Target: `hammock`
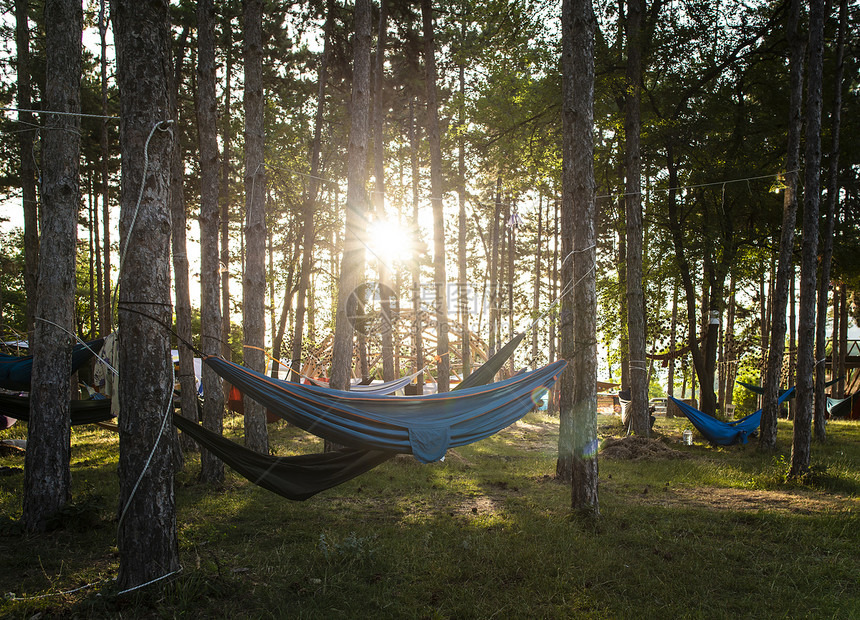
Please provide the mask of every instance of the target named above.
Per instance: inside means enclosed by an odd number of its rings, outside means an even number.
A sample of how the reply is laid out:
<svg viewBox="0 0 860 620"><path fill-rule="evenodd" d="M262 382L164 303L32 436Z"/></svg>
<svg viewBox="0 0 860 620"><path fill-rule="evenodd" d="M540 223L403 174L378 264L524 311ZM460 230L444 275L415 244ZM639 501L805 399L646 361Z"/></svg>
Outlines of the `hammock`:
<svg viewBox="0 0 860 620"><path fill-rule="evenodd" d="M114 417L111 412L111 399L102 398L94 400L71 400L71 425L81 425L107 421ZM0 414L23 421L29 421L30 397L25 397L0 394Z"/></svg>
<svg viewBox="0 0 860 620"><path fill-rule="evenodd" d="M222 359L212 356L203 359L216 373L277 415L301 428L330 441L357 448L374 449L411 454L421 462L428 463L440 460L449 448L469 444L489 436L508 426L533 409L539 395L553 386L568 362L561 360L537 370L485 387L464 388L455 392L418 397L379 397L345 393L341 391L281 381Z"/></svg>
<svg viewBox="0 0 860 620"><path fill-rule="evenodd" d="M826 406L828 414L832 417L839 418L850 418L854 404L858 397L860 397L860 391L854 394L842 399L827 398Z"/></svg>
<svg viewBox="0 0 860 620"><path fill-rule="evenodd" d="M760 425L762 411L761 409L743 418L730 422L724 422L700 411L685 403L670 396L669 398L674 402L696 428L703 435L712 443L720 445L731 445L738 442L746 444L750 434L754 432ZM778 400L778 404L794 395L794 387L782 394Z"/></svg>
<svg viewBox="0 0 860 620"><path fill-rule="evenodd" d="M740 381L737 381L738 384L759 395L764 395L764 388L760 386L755 385ZM825 383L825 388L830 386L836 383L844 377L838 377Z"/></svg>
<svg viewBox="0 0 860 620"><path fill-rule="evenodd" d="M395 452L346 448L339 451L304 455L299 459L295 457L276 457L256 453L195 423L183 418L176 425L232 468L253 482L290 500L303 500L352 478L393 457ZM490 382L524 337L522 333L496 353L466 380L454 388L452 392L472 383L472 387ZM333 459L331 454L337 454L339 458ZM321 471L328 472L321 476ZM253 457L247 454L253 452Z"/></svg>
<svg viewBox="0 0 860 620"><path fill-rule="evenodd" d="M0 388L16 391L29 391L30 387L33 359L33 355L23 356L16 356L0 354ZM94 351L99 350L104 342L102 338L76 345L72 351L72 360L71 375L75 372L94 355Z"/></svg>

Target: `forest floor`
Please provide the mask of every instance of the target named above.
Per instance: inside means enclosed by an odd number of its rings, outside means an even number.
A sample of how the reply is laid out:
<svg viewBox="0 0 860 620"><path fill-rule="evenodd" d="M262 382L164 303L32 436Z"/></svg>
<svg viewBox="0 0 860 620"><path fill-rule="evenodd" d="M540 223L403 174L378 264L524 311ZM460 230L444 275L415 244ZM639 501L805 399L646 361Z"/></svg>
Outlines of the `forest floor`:
<svg viewBox="0 0 860 620"><path fill-rule="evenodd" d="M860 617L860 423L833 421L828 424L828 442L814 445L811 473L803 481L786 482L792 428L787 420L779 422L779 451L759 454L754 443L718 449L697 436L692 447L680 442L687 419L658 416L652 438L624 437L618 416L599 415L600 516L588 519L570 514L570 488L554 478L559 421L538 411L485 441L451 450L444 461L424 466L402 454L361 477L302 502L289 502L228 471L226 482L216 489L195 482L200 458L190 454L176 481L177 524L182 572L166 585L117 598L113 580L119 564L116 545L117 435L93 426L72 429L74 501L50 533L35 537L20 531L23 455L11 450L0 455L0 551L1 616L16 618L88 617L123 618L176 617L305 618L338 617L411 618L584 618ZM283 423L269 425L272 452L280 454L320 451L319 441ZM226 433L241 442L241 419L227 418ZM26 430L18 423L1 438L26 438Z"/></svg>

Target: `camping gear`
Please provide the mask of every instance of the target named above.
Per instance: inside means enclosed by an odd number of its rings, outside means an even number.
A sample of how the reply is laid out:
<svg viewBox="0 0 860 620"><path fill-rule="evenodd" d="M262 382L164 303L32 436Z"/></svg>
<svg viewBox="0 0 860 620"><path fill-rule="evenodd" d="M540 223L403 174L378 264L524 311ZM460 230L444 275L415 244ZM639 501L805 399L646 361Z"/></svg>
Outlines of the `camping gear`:
<svg viewBox="0 0 860 620"><path fill-rule="evenodd" d="M30 386L33 361L33 356L16 356L0 354L0 388L16 391L30 391ZM94 355L102 346L104 339L101 338L84 343L78 344L72 349L72 359L71 374L75 372Z"/></svg>

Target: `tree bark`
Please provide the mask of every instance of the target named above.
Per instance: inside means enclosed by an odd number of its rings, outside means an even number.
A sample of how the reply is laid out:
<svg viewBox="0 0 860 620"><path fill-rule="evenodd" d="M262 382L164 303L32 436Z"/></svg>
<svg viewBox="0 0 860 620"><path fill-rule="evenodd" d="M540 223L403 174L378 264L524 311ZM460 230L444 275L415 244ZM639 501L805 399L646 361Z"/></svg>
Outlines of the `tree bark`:
<svg viewBox="0 0 860 620"><path fill-rule="evenodd" d="M204 355L217 356L221 351L220 271L218 242L219 226L219 204L218 185L219 169L217 135L216 77L214 27L214 0L198 0L197 7L198 35L197 76L198 88L197 119L199 136L200 170L200 213L199 217L201 256L201 348ZM203 404L203 426L219 435L223 432L224 397L221 379L208 365L202 364ZM224 463L204 448L201 452L200 480L209 483L221 483L224 479Z"/></svg>
<svg viewBox="0 0 860 620"><path fill-rule="evenodd" d="M411 372L417 372L424 367L424 357L422 331L423 333L420 273L420 253L418 249L420 238L419 209L419 187L420 177L418 140L414 108L414 97L410 97L409 106L409 136L411 172L412 206L412 225L414 233L413 255L411 268L413 303L413 344L415 355L415 364ZM420 372L416 378L416 395L423 395L424 379L424 373Z"/></svg>
<svg viewBox="0 0 860 620"><path fill-rule="evenodd" d="M113 308L111 296L112 288L111 284L110 213L110 189L109 166L110 157L109 142L108 119L103 117L100 124L99 145L101 159L100 166L101 179L103 242L103 301L100 307L100 327L101 335L107 335L113 331ZM100 82L102 115L107 117L109 113L108 100L107 67L107 34L108 22L105 5L108 0L100 0L99 7L100 65Z"/></svg>
<svg viewBox="0 0 860 620"><path fill-rule="evenodd" d="M326 83L329 58L331 54L331 35L334 17L334 0L328 0L324 30L324 44L318 72L317 106L315 116L314 132L311 150L311 158L310 173L303 208L302 241L302 255L296 305L293 337L291 349L291 380L298 382L300 378L299 369L301 364L303 335L308 292L313 261L314 243L314 215L318 198L322 124L325 106Z"/></svg>
<svg viewBox="0 0 860 620"><path fill-rule="evenodd" d="M447 279L445 261L445 232L443 206L443 187L441 141L438 114L434 29L431 0L421 0L421 9L423 25L425 65L425 84L427 93L428 135L431 165L431 198L433 217L434 241L434 280L437 332L437 392L449 392L450 366L448 331Z"/></svg>
<svg viewBox="0 0 860 620"><path fill-rule="evenodd" d="M469 287L466 256L467 223L466 212L466 181L464 125L465 121L465 68L462 62L459 66L459 80L460 104L458 110L458 168L457 185L459 210L458 215L458 294L459 318L462 328L462 348L461 353L462 371L461 375L464 380L471 372L471 341L469 295ZM465 24L461 30L461 44L463 44Z"/></svg>
<svg viewBox="0 0 860 620"><path fill-rule="evenodd" d="M648 391L646 365L646 342L645 303L642 280L643 231L641 193L640 119L642 10L640 0L627 0L627 50L625 120L625 159L626 181L625 197L626 213L626 241L627 245L626 262L627 331L630 361L631 427L635 434L647 437L651 434L648 410Z"/></svg>
<svg viewBox="0 0 860 620"><path fill-rule="evenodd" d="M231 126L232 68L232 15L228 4L224 11L224 23L223 27L225 63L224 78L224 101L222 135L223 152L221 164L220 199L221 216L220 221L220 247L221 311L222 322L221 327L221 355L228 360L232 360L232 352L230 346L231 322L230 293L230 252L229 248L230 230L230 214L231 194L230 190L232 130ZM225 398L230 388L228 383L223 381Z"/></svg>
<svg viewBox="0 0 860 620"><path fill-rule="evenodd" d="M82 11L80 2L48 0L45 5L46 84L45 101L46 109L62 113L45 116L42 187L44 201L34 336L30 418L28 424L28 442L25 460L25 477L22 521L28 531L43 531L52 516L71 499L70 448L71 353L74 340L75 258L80 187L79 174L80 137L80 94Z"/></svg>
<svg viewBox="0 0 860 620"><path fill-rule="evenodd" d="M117 48L117 76L121 99L121 150L122 172L120 230L119 365L119 397L120 401L119 438L120 517L117 540L120 559L118 587L122 589L138 586L179 570L169 420L173 378L169 337L163 326L171 324L169 239L170 233L169 199L171 148L169 125L170 51L171 41L168 4L165 0L147 3L119 2L112 6ZM144 176L144 158L149 157Z"/></svg>
<svg viewBox="0 0 860 620"><path fill-rule="evenodd" d="M535 319L539 316L540 308L539 304L542 274L541 271L541 263L543 227L542 209L543 207L543 193L539 191L538 218L538 225L535 256L533 299L532 311ZM536 326L532 328L531 357L531 364L533 369L538 368L538 330Z"/></svg>
<svg viewBox="0 0 860 620"><path fill-rule="evenodd" d="M819 279L818 304L815 359L817 363L815 378L814 435L818 441L826 441L826 423L825 364L825 335L830 275L833 251L833 240L836 205L839 185L838 174L842 95L842 82L845 34L847 18L847 0L841 0L839 26L836 55L836 70L834 78L834 94L831 116L831 146L827 192L827 210L824 230L821 236L823 243L821 262L821 273ZM837 350L836 340L833 340L833 351ZM835 377L835 366L831 366L833 376Z"/></svg>
<svg viewBox="0 0 860 620"><path fill-rule="evenodd" d="M576 283L575 288L563 298L561 321L563 355L571 364L561 377L559 455L556 472L560 478L571 482L573 511L594 516L599 514L598 487L596 388L597 355L596 346L596 251L593 155L594 34L595 20L590 0L564 0L562 7L562 68L563 106L562 110L563 152L562 254L566 257L573 253L573 258L562 263L562 280L566 283Z"/></svg>
<svg viewBox="0 0 860 620"><path fill-rule="evenodd" d="M28 332L33 333L38 293L37 287L39 270L39 225L38 202L36 183L36 168L33 143L37 136L36 123L33 114L27 111L32 108L31 93L28 6L28 0L15 0L17 64L17 101L19 109L18 116L18 135L21 163L20 173L22 192L22 204L24 219L24 282L27 301L26 312L26 327Z"/></svg>
<svg viewBox="0 0 860 620"><path fill-rule="evenodd" d="M354 327L352 319L355 315L357 297L356 292L362 283L365 262L364 255L365 220L368 212L367 180L368 130L370 111L370 69L371 5L370 0L355 0L355 31L351 112L348 154L348 182L345 221L345 233L338 291L334 341L332 348L332 369L330 384L332 388L344 390L348 388L353 359L353 341Z"/></svg>
<svg viewBox="0 0 860 620"><path fill-rule="evenodd" d="M265 205L266 185L264 150L264 134L262 68L262 0L246 0L244 7L244 41L243 45L245 82L244 88L245 136L245 249L246 257L243 282L244 365L261 373L265 371L265 259L266 237ZM264 454L268 454L268 440L264 406L249 397L244 398L245 443L248 448Z"/></svg>
<svg viewBox="0 0 860 620"><path fill-rule="evenodd" d="M811 435L811 423L814 404L814 392L813 375L815 371L814 348L815 331L818 225L820 193L820 169L821 151L820 130L821 126L824 0L811 0L809 18L808 66L805 152L804 199L798 341L797 382L797 406L795 414L789 478L798 478L809 471Z"/></svg>
<svg viewBox="0 0 860 620"><path fill-rule="evenodd" d="M494 354L500 346L496 339L497 328L500 318L500 303L498 291L498 279L500 257L500 242L501 194L501 176L497 176L493 214L491 238L490 274L489 286L488 355Z"/></svg>
<svg viewBox="0 0 860 620"><path fill-rule="evenodd" d="M179 355L179 370L177 378L180 384L180 397L181 415L197 422L197 399L192 350L184 343L190 343L192 338L190 285L186 230L187 222L184 194L184 160L181 142L178 136L172 143L170 207L172 226L171 243L174 278L176 329L178 337L177 347ZM179 111L177 103L182 79L184 50L188 34L187 26L182 32L177 47L172 86L170 90L171 104L171 116L180 122ZM182 435L181 448L186 451L197 450L196 443L189 437Z"/></svg>

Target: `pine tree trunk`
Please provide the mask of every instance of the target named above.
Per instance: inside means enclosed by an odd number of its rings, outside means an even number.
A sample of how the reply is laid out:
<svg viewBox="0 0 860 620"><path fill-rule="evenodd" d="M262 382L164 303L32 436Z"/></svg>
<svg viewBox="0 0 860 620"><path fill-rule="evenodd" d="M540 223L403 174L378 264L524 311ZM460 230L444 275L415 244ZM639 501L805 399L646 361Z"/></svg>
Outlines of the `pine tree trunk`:
<svg viewBox="0 0 860 620"><path fill-rule="evenodd" d="M365 221L369 206L366 186L367 182L368 132L370 109L370 69L371 5L370 0L355 0L355 35L353 69L353 79L348 158L348 182L345 221L345 233L338 291L334 340L332 347L332 369L330 384L332 388L344 390L348 388L353 359L353 342L354 326L351 319L355 316L357 299L356 293L363 281Z"/></svg>
<svg viewBox="0 0 860 620"><path fill-rule="evenodd" d="M190 343L192 338L190 284L186 229L187 222L184 195L184 165L181 141L177 135L172 148L170 206L172 225L171 245L174 277L176 329L179 338L177 344L179 356L179 370L177 378L180 384L181 415L197 422L197 404L196 383L193 364L193 351L184 343ZM177 105L178 93L182 79L184 50L188 32L186 27L182 33L177 47L173 83L170 89L172 116L181 122ZM196 443L189 437L182 435L181 449L188 451L197 450ZM174 456L181 456L180 452Z"/></svg>
<svg viewBox="0 0 860 620"><path fill-rule="evenodd" d="M262 68L262 0L247 0L244 4L244 40L243 44L244 64L245 160L245 248L246 258L243 282L244 365L259 372L265 372L265 262L266 232L265 209L266 181L264 151L264 136ZM264 454L268 454L268 440L264 407L253 399L244 397L245 442L248 448Z"/></svg>
<svg viewBox="0 0 860 620"><path fill-rule="evenodd" d="M763 387L762 412L758 450L775 451L777 446L777 423L779 408L777 403L782 368L786 327L786 309L789 293L789 280L793 278L792 256L797 205L797 187L800 143L804 45L798 32L800 16L800 0L792 0L789 10L786 35L790 50L790 78L788 140L782 226L773 303L773 317L771 329L771 346L768 357Z"/></svg>
<svg viewBox="0 0 860 620"><path fill-rule="evenodd" d="M534 274L533 303L532 307L534 319L539 316L540 308L541 270L541 263L543 227L542 211L543 201L543 193L539 191L538 218L538 226L536 244ZM532 368L535 369L539 366L538 359L538 330L536 325L532 330L531 354Z"/></svg>
<svg viewBox="0 0 860 620"><path fill-rule="evenodd" d="M218 191L219 169L217 135L216 77L213 0L199 0L197 7L198 33L197 79L198 87L197 117L199 140L201 185L199 222L201 243L201 347L203 355L218 356L221 351L220 269L218 245L219 223L219 200ZM221 379L207 364L202 365L203 404L203 426L220 435L223 431L224 397ZM224 463L207 450L201 450L200 480L209 483L221 483L224 479Z"/></svg>
<svg viewBox="0 0 860 620"><path fill-rule="evenodd" d="M412 226L415 233L415 241L411 269L413 301L413 343L415 358L415 365L412 371L417 372L424 367L424 358L422 332L423 332L420 281L420 254L418 250L419 212L419 178L420 174L417 136L414 107L414 98L410 97L409 108L409 136L411 168L412 211ZM420 372L416 379L416 395L423 395L424 379L424 373Z"/></svg>
<svg viewBox="0 0 860 620"><path fill-rule="evenodd" d="M496 338L497 326L500 319L499 312L500 307L498 289L498 279L500 255L500 241L501 195L501 177L497 176L491 235L491 254L490 258L489 293L488 348L488 355L494 354L499 347Z"/></svg>
<svg viewBox="0 0 860 620"><path fill-rule="evenodd" d="M313 139L311 149L311 164L307 190L303 207L302 242L302 257L298 287L293 337L291 349L291 380L297 382L301 379L298 371L301 366L303 334L305 326L306 300L308 296L314 249L314 215L319 192L319 176L322 128L325 103L326 82L331 44L330 40L333 23L333 0L328 0L324 30L324 45L318 75L317 101Z"/></svg>
<svg viewBox="0 0 860 620"><path fill-rule="evenodd" d="M19 129L18 137L21 163L20 175L22 191L22 204L24 220L24 283L27 302L26 311L26 324L28 332L33 333L38 293L37 288L39 269L39 224L38 201L36 185L36 167L33 142L37 139L35 118L28 110L32 108L31 91L28 8L29 2L25 0L15 0L17 64L17 94Z"/></svg>
<svg viewBox="0 0 860 620"><path fill-rule="evenodd" d="M438 114L434 29L431 0L421 0L421 9L423 24L425 67L425 84L427 92L428 136L431 165L431 198L433 217L434 241L434 277L436 326L437 334L437 392L449 392L450 370L450 363L448 337L447 279L445 261L445 232L443 206L443 187L441 141Z"/></svg>
<svg viewBox="0 0 860 620"><path fill-rule="evenodd" d="M674 353L676 349L677 340L678 310L678 290L677 281L673 285L673 292L671 316L670 329L670 338L669 349L673 354L668 361L667 395L674 398L675 374L675 358ZM674 407L666 406L666 417L674 417Z"/></svg>
<svg viewBox="0 0 860 620"><path fill-rule="evenodd" d="M642 280L643 232L641 194L640 117L641 67L641 52L640 48L642 24L641 4L639 0L627 0L627 51L625 119L625 159L626 181L625 195L626 215L626 268L627 330L629 351L631 408L630 416L632 432L645 437L651 435L648 410L648 390L646 368L646 342L645 303Z"/></svg>
<svg viewBox="0 0 860 620"><path fill-rule="evenodd" d="M833 248L834 223L839 182L838 177L840 128L841 122L842 82L845 34L847 18L847 0L841 0L839 28L836 55L836 70L834 78L834 96L831 115L831 146L827 193L828 198L825 225L821 238L823 243L819 283L816 346L815 360L825 360L825 338L828 292L830 288L830 276ZM814 433L816 440L822 441L826 440L826 420L825 367L823 363L816 366L815 385ZM834 338L833 343L834 352L838 348ZM835 377L835 367L831 366L832 373Z"/></svg>
<svg viewBox="0 0 860 620"><path fill-rule="evenodd" d="M100 126L99 143L102 205L103 247L104 251L103 262L103 301L100 307L100 333L104 336L113 331L113 309L111 297L111 271L110 220L109 199L110 195L109 164L110 157L109 144L108 119L103 117ZM98 21L100 42L100 82L102 115L106 117L109 113L108 102L107 67L107 18L105 5L108 0L100 0Z"/></svg>
<svg viewBox="0 0 860 620"><path fill-rule="evenodd" d="M48 0L45 5L46 81L44 103L47 109L66 113L46 117L48 129L44 134L42 186L43 198L42 228L34 334L32 378L30 395L31 403L26 456L22 522L28 531L44 531L50 518L71 499L70 448L71 352L74 341L75 257L80 190L79 173L80 138L80 98L82 10L80 3Z"/></svg>
<svg viewBox="0 0 860 620"><path fill-rule="evenodd" d="M170 231L169 195L172 134L169 129L170 48L171 41L167 1L144 3L116 3L113 15L117 48L117 80L121 93L121 145L122 179L120 230L121 249L119 311L119 397L120 401L119 438L120 519L117 538L120 560L118 587L123 589L137 586L172 573L179 569L170 434L164 418L170 415L173 385L168 332L162 326L171 324L169 239ZM144 177L144 156L149 158Z"/></svg>
<svg viewBox="0 0 860 620"><path fill-rule="evenodd" d="M457 185L459 210L458 217L458 295L459 315L462 328L462 349L461 353L462 375L463 380L470 375L472 362L471 347L469 284L466 255L467 226L466 209L466 190L465 141L462 129L465 119L465 71L464 64L459 64L459 89L461 101L458 111L458 124L462 130L458 132L458 174ZM464 41L465 24L461 28L461 42Z"/></svg>
<svg viewBox="0 0 860 620"><path fill-rule="evenodd" d="M556 475L571 482L573 511L595 516L599 514L598 496L596 385L597 360L596 341L595 205L594 201L593 148L594 36L595 20L590 0L564 0L562 8L563 150L562 254L566 257L573 251L575 259L563 262L561 279L566 283L576 282L576 287L562 301L561 330L562 355L572 364L561 377L559 454Z"/></svg>
<svg viewBox="0 0 860 620"><path fill-rule="evenodd" d="M221 355L228 360L232 360L232 352L230 346L231 322L230 293L230 252L229 248L230 230L230 205L231 201L230 182L232 130L231 126L232 68L232 16L228 5L224 11L224 22L222 30L225 39L224 46L225 61L224 78L224 100L222 136L223 153L221 164L220 193L220 255L221 325ZM225 401L230 389L229 383L223 381Z"/></svg>
<svg viewBox="0 0 860 620"><path fill-rule="evenodd" d="M814 350L816 299L817 255L819 226L820 174L821 147L820 140L822 93L822 72L824 5L823 0L811 0L809 18L808 66L805 153L803 222L798 340L797 383L797 397L789 477L796 478L808 473L810 460L811 426L814 403L813 375L815 370Z"/></svg>

